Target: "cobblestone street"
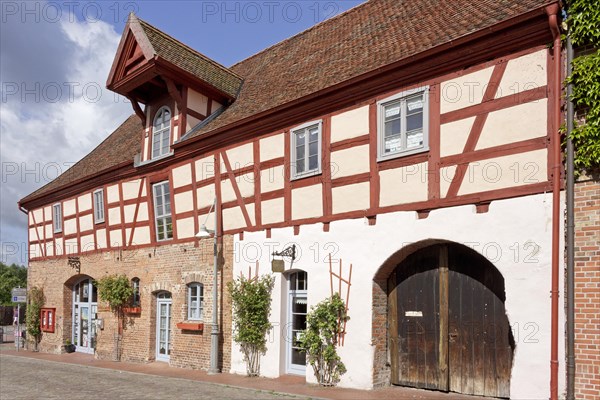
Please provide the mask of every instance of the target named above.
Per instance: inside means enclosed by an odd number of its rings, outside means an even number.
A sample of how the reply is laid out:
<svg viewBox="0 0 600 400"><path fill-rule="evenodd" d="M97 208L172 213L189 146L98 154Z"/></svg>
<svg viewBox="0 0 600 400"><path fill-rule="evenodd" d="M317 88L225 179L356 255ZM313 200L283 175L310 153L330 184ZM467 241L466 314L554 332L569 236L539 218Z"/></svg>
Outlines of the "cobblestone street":
<svg viewBox="0 0 600 400"><path fill-rule="evenodd" d="M198 398L207 399L286 399L301 398L286 395L229 386L169 377L158 376L63 363L0 354L0 399L89 399L188 399Z"/></svg>

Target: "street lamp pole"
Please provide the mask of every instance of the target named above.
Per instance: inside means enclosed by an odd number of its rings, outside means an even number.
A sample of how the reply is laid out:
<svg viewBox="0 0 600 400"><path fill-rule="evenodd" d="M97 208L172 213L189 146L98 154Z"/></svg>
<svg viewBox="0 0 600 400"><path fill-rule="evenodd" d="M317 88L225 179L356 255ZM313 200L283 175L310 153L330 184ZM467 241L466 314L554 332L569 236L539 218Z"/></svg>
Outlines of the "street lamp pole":
<svg viewBox="0 0 600 400"><path fill-rule="evenodd" d="M210 365L209 374L217 374L220 372L218 366L218 351L219 337L218 314L218 223L217 200L215 196L214 203L214 254L213 277L213 292L212 299L213 297L212 320L211 342Z"/></svg>
<svg viewBox="0 0 600 400"><path fill-rule="evenodd" d="M218 225L217 198L215 197L212 205L207 215L206 220L209 218L211 210L214 211L214 230L210 230L206 228L206 221L200 228L199 232L195 235L197 239L207 238L213 235L214 241L213 286L212 297L213 301L212 316L211 342L210 357L210 366L207 374L216 374L221 373L218 366L219 346L218 306Z"/></svg>

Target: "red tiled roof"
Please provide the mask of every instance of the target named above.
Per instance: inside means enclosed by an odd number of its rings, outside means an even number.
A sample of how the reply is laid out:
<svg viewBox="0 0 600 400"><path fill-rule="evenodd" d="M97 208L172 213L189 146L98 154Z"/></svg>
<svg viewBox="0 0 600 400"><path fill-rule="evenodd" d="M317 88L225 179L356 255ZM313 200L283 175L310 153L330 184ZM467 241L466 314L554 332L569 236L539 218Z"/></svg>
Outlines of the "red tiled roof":
<svg viewBox="0 0 600 400"><path fill-rule="evenodd" d="M231 67L233 71L244 78L244 83L236 101L216 119L187 138L198 136L319 91L329 87L485 28L540 7L552 1L546 0L423 0L371 0L346 12L279 43Z"/></svg>
<svg viewBox="0 0 600 400"><path fill-rule="evenodd" d="M189 135L187 139L227 126L254 115L274 108L435 47L549 4L552 0L371 0L279 43L229 68L237 75L243 77L243 84L235 102L220 115L197 131ZM100 145L65 173L50 183L20 201L24 203L56 189L126 161L133 161L134 155L140 152L141 127L138 118L132 115ZM164 56L180 63L193 52L198 53L141 20L149 39ZM173 52L173 43L180 45L188 56ZM231 89L236 85L233 80L224 83Z"/></svg>

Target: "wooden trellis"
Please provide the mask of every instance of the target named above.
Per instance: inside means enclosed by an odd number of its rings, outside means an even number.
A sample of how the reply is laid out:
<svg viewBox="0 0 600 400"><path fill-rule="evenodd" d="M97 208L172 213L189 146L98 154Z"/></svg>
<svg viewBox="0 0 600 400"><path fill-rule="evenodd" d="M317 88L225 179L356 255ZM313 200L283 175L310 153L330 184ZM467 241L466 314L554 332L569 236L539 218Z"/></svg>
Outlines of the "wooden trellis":
<svg viewBox="0 0 600 400"><path fill-rule="evenodd" d="M348 279L345 279L343 276L342 259L339 260L339 273L334 272L332 263L331 254L329 254L330 287L331 295L332 297L334 293L334 276L338 281L338 290L337 292L345 303L345 311L348 315L351 283L352 273L352 264L350 264ZM340 333L338 339L339 346L343 346L346 332L346 325L347 321L343 321L343 326L339 331ZM345 300L342 294L342 283L346 283L346 295ZM338 327L341 322L338 319Z"/></svg>
<svg viewBox="0 0 600 400"><path fill-rule="evenodd" d="M256 261L255 266L254 276L252 276L252 266L249 265L248 268L248 278L247 278L249 281L254 280L258 280L259 268L259 263L260 262ZM244 276L243 272L241 270L240 272L240 277L243 278Z"/></svg>

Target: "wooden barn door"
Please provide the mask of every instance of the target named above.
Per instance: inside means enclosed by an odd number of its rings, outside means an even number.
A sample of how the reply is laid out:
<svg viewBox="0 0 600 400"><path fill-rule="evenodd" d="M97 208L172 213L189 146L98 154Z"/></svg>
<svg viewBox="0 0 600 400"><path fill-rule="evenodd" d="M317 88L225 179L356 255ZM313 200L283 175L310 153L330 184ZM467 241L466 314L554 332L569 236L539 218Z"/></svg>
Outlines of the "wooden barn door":
<svg viewBox="0 0 600 400"><path fill-rule="evenodd" d="M449 244L432 246L416 252L401 263L390 278L389 314L392 384L494 397L509 397L510 375L514 345L504 308L504 290L501 277L495 268L479 255L462 246Z"/></svg>

